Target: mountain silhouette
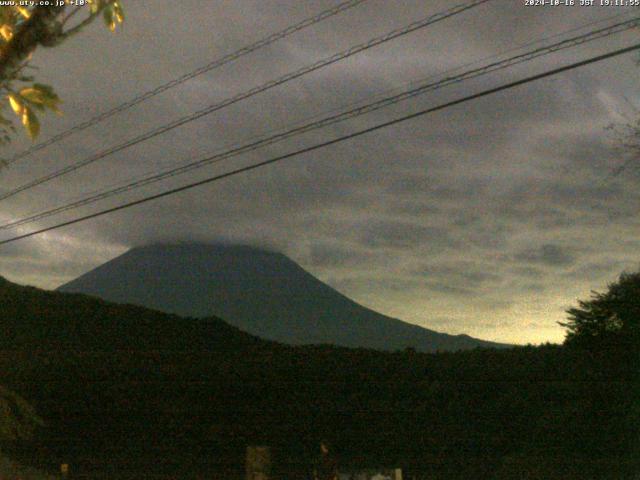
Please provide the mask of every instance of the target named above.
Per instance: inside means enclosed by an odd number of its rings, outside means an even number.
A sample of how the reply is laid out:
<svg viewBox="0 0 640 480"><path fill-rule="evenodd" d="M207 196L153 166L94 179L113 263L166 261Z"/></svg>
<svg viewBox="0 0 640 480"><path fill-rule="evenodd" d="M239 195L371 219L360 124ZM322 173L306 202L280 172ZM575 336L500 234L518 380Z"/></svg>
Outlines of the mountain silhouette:
<svg viewBox="0 0 640 480"><path fill-rule="evenodd" d="M339 346L394 350L410 348L425 352L468 349L480 346L496 347L501 345L475 339L468 336L443 334L383 315L358 304L317 279L283 254L254 247L238 245L174 244L137 247L60 287L59 291L89 294L112 302L133 304L183 316L196 317L216 316L249 333L267 339L295 345L308 344L331 344Z"/></svg>

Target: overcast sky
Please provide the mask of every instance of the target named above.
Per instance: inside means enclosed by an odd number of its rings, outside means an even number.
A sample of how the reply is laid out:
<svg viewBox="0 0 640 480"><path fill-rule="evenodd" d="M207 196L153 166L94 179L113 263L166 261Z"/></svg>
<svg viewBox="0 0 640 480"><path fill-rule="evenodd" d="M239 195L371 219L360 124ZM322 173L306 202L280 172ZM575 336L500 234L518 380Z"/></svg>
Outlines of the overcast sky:
<svg viewBox="0 0 640 480"><path fill-rule="evenodd" d="M638 54L629 54L435 113L271 166L118 213L0 247L0 274L15 282L52 289L137 245L170 241L236 241L281 250L319 278L360 303L389 315L439 331L515 343L561 342L564 310L617 278L620 272L639 268L638 169L630 168L616 178L607 178L610 171L626 159L606 125L634 120L640 100ZM5 222L82 197L87 194L202 156L389 91L400 91L410 83L578 27L622 15L639 13L630 7L527 7L522 0L496 0L473 10L355 56L107 158L84 169L0 202L0 220ZM32 60L39 80L53 85L63 99L64 117L44 117L40 140L339 2L332 0L195 0L142 2L127 0L125 28L112 35L99 23L57 49L38 51ZM0 191L5 191L160 125L452 5L450 1L369 0L364 4L182 85L0 171ZM18 229L21 233L266 158L550 68L639 42L637 29L420 97L375 114L279 144L154 186ZM4 151L18 151L30 144L22 138Z"/></svg>

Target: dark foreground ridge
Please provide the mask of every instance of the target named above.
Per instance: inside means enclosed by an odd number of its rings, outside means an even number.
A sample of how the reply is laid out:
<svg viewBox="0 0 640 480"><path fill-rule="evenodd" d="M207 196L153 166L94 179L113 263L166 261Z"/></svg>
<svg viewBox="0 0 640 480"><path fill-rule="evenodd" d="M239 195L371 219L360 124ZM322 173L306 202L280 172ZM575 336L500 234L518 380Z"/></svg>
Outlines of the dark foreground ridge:
<svg viewBox="0 0 640 480"><path fill-rule="evenodd" d="M3 445L3 454L46 471L56 471L61 463L68 463L74 478L203 478L233 480L244 478L244 456L247 445L269 445L273 451L275 479L306 479L321 440L332 443L341 468L369 466L402 467L407 478L496 480L529 478L598 479L629 478L639 468L637 374L613 352L555 346L468 350L455 353L423 354L410 351L391 352L323 346L295 347L262 340L214 318L183 318L129 305L118 305L84 295L49 292L0 280L0 382L32 403L46 423L29 443Z"/></svg>
<svg viewBox="0 0 640 480"><path fill-rule="evenodd" d="M409 347L424 352L453 351L478 347L495 347L506 346L472 338L466 335L447 335L391 318L361 306L320 281L282 254L247 246L230 245L179 244L175 245L157 245L135 248L121 256L60 287L59 291L84 293L118 303L130 303L184 316L201 317L215 315L244 330L259 337L294 345L311 344L330 344L349 347L361 347L392 351Z"/></svg>

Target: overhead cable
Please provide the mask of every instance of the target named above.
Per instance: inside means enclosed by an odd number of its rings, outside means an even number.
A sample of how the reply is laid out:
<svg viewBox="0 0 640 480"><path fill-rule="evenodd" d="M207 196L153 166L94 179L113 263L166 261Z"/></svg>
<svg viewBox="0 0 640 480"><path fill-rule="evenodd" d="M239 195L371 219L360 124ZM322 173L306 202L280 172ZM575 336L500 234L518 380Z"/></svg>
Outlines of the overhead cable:
<svg viewBox="0 0 640 480"><path fill-rule="evenodd" d="M515 81L433 107L429 108L363 129L326 141L266 160L168 190L120 205L79 217L31 232L0 241L0 245L3 245L102 216L155 200L253 170L345 141L397 124L474 100L538 80L638 50L640 49L640 43L567 65Z"/></svg>
<svg viewBox="0 0 640 480"><path fill-rule="evenodd" d="M11 197L19 193L30 189L94 163L116 153L165 133L176 128L194 121L212 113L268 90L327 66L338 62L356 54L446 19L493 0L474 0L467 3L455 6L410 24L402 28L396 29L384 35L380 36L297 70L229 98L159 127L63 168L38 178L0 195L0 201Z"/></svg>
<svg viewBox="0 0 640 480"><path fill-rule="evenodd" d="M419 95L514 66L549 54L580 45L640 26L640 17L570 38L473 69L451 76L446 77L436 82L424 83L412 89L333 115L233 148L224 152L213 155L130 182L124 185L95 194L67 204L0 225L0 230L11 229L90 204L120 194L210 165L284 140L301 134L322 128L382 109Z"/></svg>
<svg viewBox="0 0 640 480"><path fill-rule="evenodd" d="M369 0L349 0L335 6L268 36L260 40L214 60L209 63L183 75L136 96L129 100L109 110L103 112L85 121L75 125L48 139L13 155L2 163L6 166L11 165L17 161L58 142L74 134L78 133L115 115L125 111L164 92L198 76L232 62L248 54L270 45L299 31L323 21L361 4Z"/></svg>

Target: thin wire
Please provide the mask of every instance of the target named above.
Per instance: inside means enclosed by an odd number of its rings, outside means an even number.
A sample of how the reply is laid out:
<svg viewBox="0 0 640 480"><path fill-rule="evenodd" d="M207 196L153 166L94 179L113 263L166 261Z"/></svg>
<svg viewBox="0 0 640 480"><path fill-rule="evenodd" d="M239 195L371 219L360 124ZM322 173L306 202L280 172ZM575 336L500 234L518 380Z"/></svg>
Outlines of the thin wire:
<svg viewBox="0 0 640 480"><path fill-rule="evenodd" d="M84 122L78 124L42 142L15 154L4 162L5 166L11 165L17 161L58 142L71 135L82 131L105 120L110 117L129 109L155 96L179 85L198 76L234 61L244 56L267 46L308 27L355 7L369 0L349 0L311 17L305 19L300 22L268 36L252 44L248 45L215 60L190 72L141 94L109 110L99 114Z"/></svg>
<svg viewBox="0 0 640 480"><path fill-rule="evenodd" d="M640 19L636 18L574 37L471 70L455 76L446 77L438 82L424 84L412 89L356 108L309 123L297 127L211 156L137 180L121 186L98 193L64 205L22 218L0 226L0 231L17 227L86 205L169 178L261 148L310 131L322 128L381 109L428 92L501 70L559 51L609 36L635 27L640 25Z"/></svg>
<svg viewBox="0 0 640 480"><path fill-rule="evenodd" d="M100 211L28 233L0 241L0 245L7 244L43 233L98 217L138 205L233 176L323 148L391 126L435 112L443 110L460 104L541 79L631 52L640 49L640 43L632 46L620 49L538 74L515 81L474 94L411 114L388 121L345 135L254 164L240 168L179 187Z"/></svg>
<svg viewBox="0 0 640 480"><path fill-rule="evenodd" d="M473 0L472 2L462 4L412 23L400 29L394 30L382 36L372 39L365 43L353 47L295 71L227 99L219 103L214 104L158 128L152 130L111 148L25 184L1 195L0 201L4 200L24 191L35 187L54 179L77 170L104 158L191 122L248 98L347 58L361 52L418 30L493 0Z"/></svg>

